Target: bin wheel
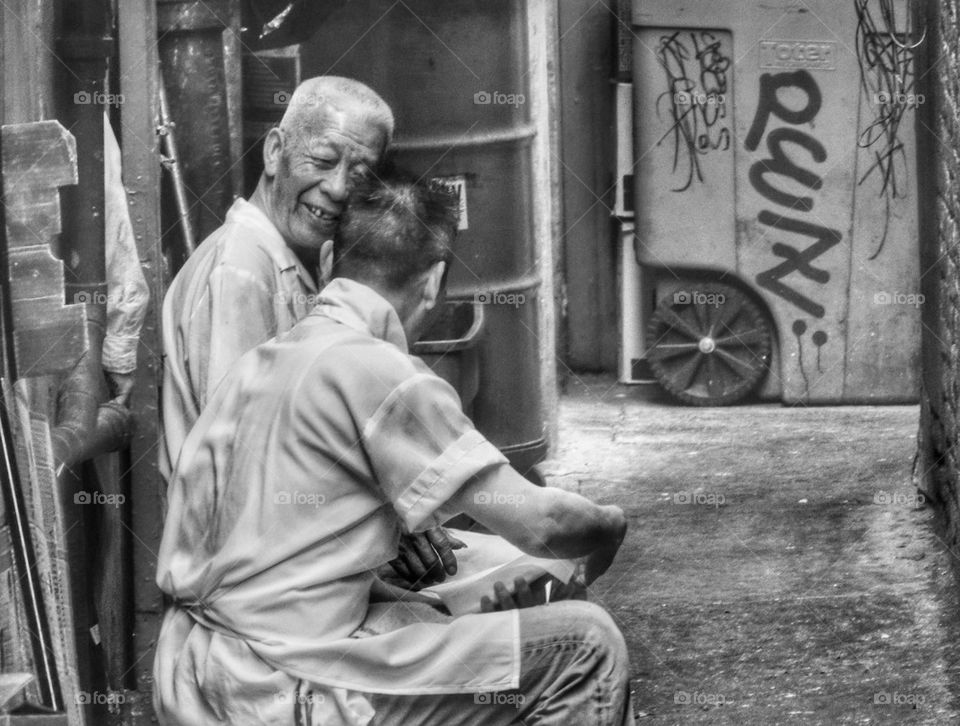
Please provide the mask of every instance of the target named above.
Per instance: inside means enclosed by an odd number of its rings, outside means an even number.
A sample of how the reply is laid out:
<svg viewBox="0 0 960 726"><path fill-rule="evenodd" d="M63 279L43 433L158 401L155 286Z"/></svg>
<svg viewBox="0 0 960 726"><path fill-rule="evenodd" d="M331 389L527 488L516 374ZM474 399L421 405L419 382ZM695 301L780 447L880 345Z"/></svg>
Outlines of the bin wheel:
<svg viewBox="0 0 960 726"><path fill-rule="evenodd" d="M678 292L660 301L652 317L648 331L651 346L647 357L656 378L669 393L683 403L700 406L730 405L744 398L758 386L769 364L773 327L764 311L746 295L731 286L713 283L706 285L694 292Z"/></svg>

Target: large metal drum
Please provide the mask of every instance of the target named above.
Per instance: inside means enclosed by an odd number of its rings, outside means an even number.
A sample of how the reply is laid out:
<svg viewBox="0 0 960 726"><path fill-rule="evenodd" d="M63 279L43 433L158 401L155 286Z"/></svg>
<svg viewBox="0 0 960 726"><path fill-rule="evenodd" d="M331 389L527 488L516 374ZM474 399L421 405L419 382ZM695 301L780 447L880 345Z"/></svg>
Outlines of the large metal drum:
<svg viewBox="0 0 960 726"><path fill-rule="evenodd" d="M158 39L159 53L187 194L190 222L198 243L221 224L234 198L242 193L243 167L238 163L241 155L240 74L239 36L240 6L238 0L209 0L202 2L183 0L159 0L157 6ZM176 229L176 212L166 204L164 210L164 229Z"/></svg>
<svg viewBox="0 0 960 726"><path fill-rule="evenodd" d="M300 81L299 46L259 51L243 51L243 79L244 197L250 197L256 188L264 168L263 155L264 139L271 128L279 125L290 98Z"/></svg>
<svg viewBox="0 0 960 726"><path fill-rule="evenodd" d="M448 293L451 298L484 303L485 331L479 342L480 379L472 414L478 429L506 454L516 468L524 472L544 458L546 451L539 385L538 338L538 276L533 250L532 141L535 131L529 119L526 3L513 0L458 0L440 3L424 0L394 3L389 0L357 0L331 15L315 36L300 48L303 78L326 74L353 77L370 85L392 106L397 120L394 149L398 165L424 176L445 178L461 192L461 229L456 243Z"/></svg>

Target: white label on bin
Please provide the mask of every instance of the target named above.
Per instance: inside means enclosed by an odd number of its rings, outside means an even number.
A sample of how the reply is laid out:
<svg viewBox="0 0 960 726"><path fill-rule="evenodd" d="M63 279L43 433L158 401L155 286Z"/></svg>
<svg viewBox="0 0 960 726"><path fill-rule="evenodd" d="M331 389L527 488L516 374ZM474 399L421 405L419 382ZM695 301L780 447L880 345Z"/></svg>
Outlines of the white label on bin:
<svg viewBox="0 0 960 726"><path fill-rule="evenodd" d="M467 189L467 185L465 176L461 175L455 176L447 176L435 177L431 180L436 183L442 184L448 188L450 192L456 195L459 201L459 216L458 231L468 230Z"/></svg>
<svg viewBox="0 0 960 726"><path fill-rule="evenodd" d="M759 46L760 67L771 69L794 69L799 68L825 70L835 70L837 45L835 41L806 40L761 40Z"/></svg>

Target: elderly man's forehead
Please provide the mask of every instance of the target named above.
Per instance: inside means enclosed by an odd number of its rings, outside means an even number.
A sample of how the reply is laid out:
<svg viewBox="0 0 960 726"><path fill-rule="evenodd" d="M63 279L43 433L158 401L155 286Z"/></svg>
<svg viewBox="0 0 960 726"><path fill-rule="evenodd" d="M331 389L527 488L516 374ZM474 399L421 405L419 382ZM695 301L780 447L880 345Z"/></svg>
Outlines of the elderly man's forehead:
<svg viewBox="0 0 960 726"><path fill-rule="evenodd" d="M303 153L314 156L324 156L332 150L340 154L350 154L355 160L375 164L379 159L382 148L382 136L377 129L367 130L327 125L329 126L319 127L301 135L295 148Z"/></svg>
<svg viewBox="0 0 960 726"><path fill-rule="evenodd" d="M291 123L285 124L301 144L307 147L333 143L345 144L358 151L368 150L375 156L379 154L386 141L386 133L373 112L362 104L354 102L342 103L326 102L313 107L312 111L301 114Z"/></svg>

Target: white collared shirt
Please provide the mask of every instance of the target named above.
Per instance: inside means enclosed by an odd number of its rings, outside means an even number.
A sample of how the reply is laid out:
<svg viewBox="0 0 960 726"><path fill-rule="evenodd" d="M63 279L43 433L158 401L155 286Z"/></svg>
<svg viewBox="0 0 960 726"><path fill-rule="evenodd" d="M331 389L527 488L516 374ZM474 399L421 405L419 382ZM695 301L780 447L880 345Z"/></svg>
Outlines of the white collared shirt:
<svg viewBox="0 0 960 726"><path fill-rule="evenodd" d="M414 532L431 527L453 514L446 504L470 478L507 462L463 414L456 391L408 352L400 320L389 303L370 288L339 278L325 288L315 309L289 332L245 354L213 394L186 441L169 489L169 505L158 563L157 583L178 605L168 613L158 644L156 674L159 711L189 723L214 723L194 712L214 702L238 723L277 704L270 685L280 674L329 687L330 707L358 709L359 692L440 694L516 688L519 681L519 622L516 611L462 616L448 623L416 622L384 634L351 639L367 613L374 569L395 558L401 525ZM342 717L322 723L364 723Z"/></svg>
<svg viewBox="0 0 960 726"><path fill-rule="evenodd" d="M185 438L216 385L243 354L273 337L288 330L310 310L316 301L317 289L313 279L270 221L257 207L243 199L237 199L228 211L223 225L211 234L185 263L168 289L163 304L163 331L164 363L162 409L163 439L160 454L160 473L168 482Z"/></svg>

